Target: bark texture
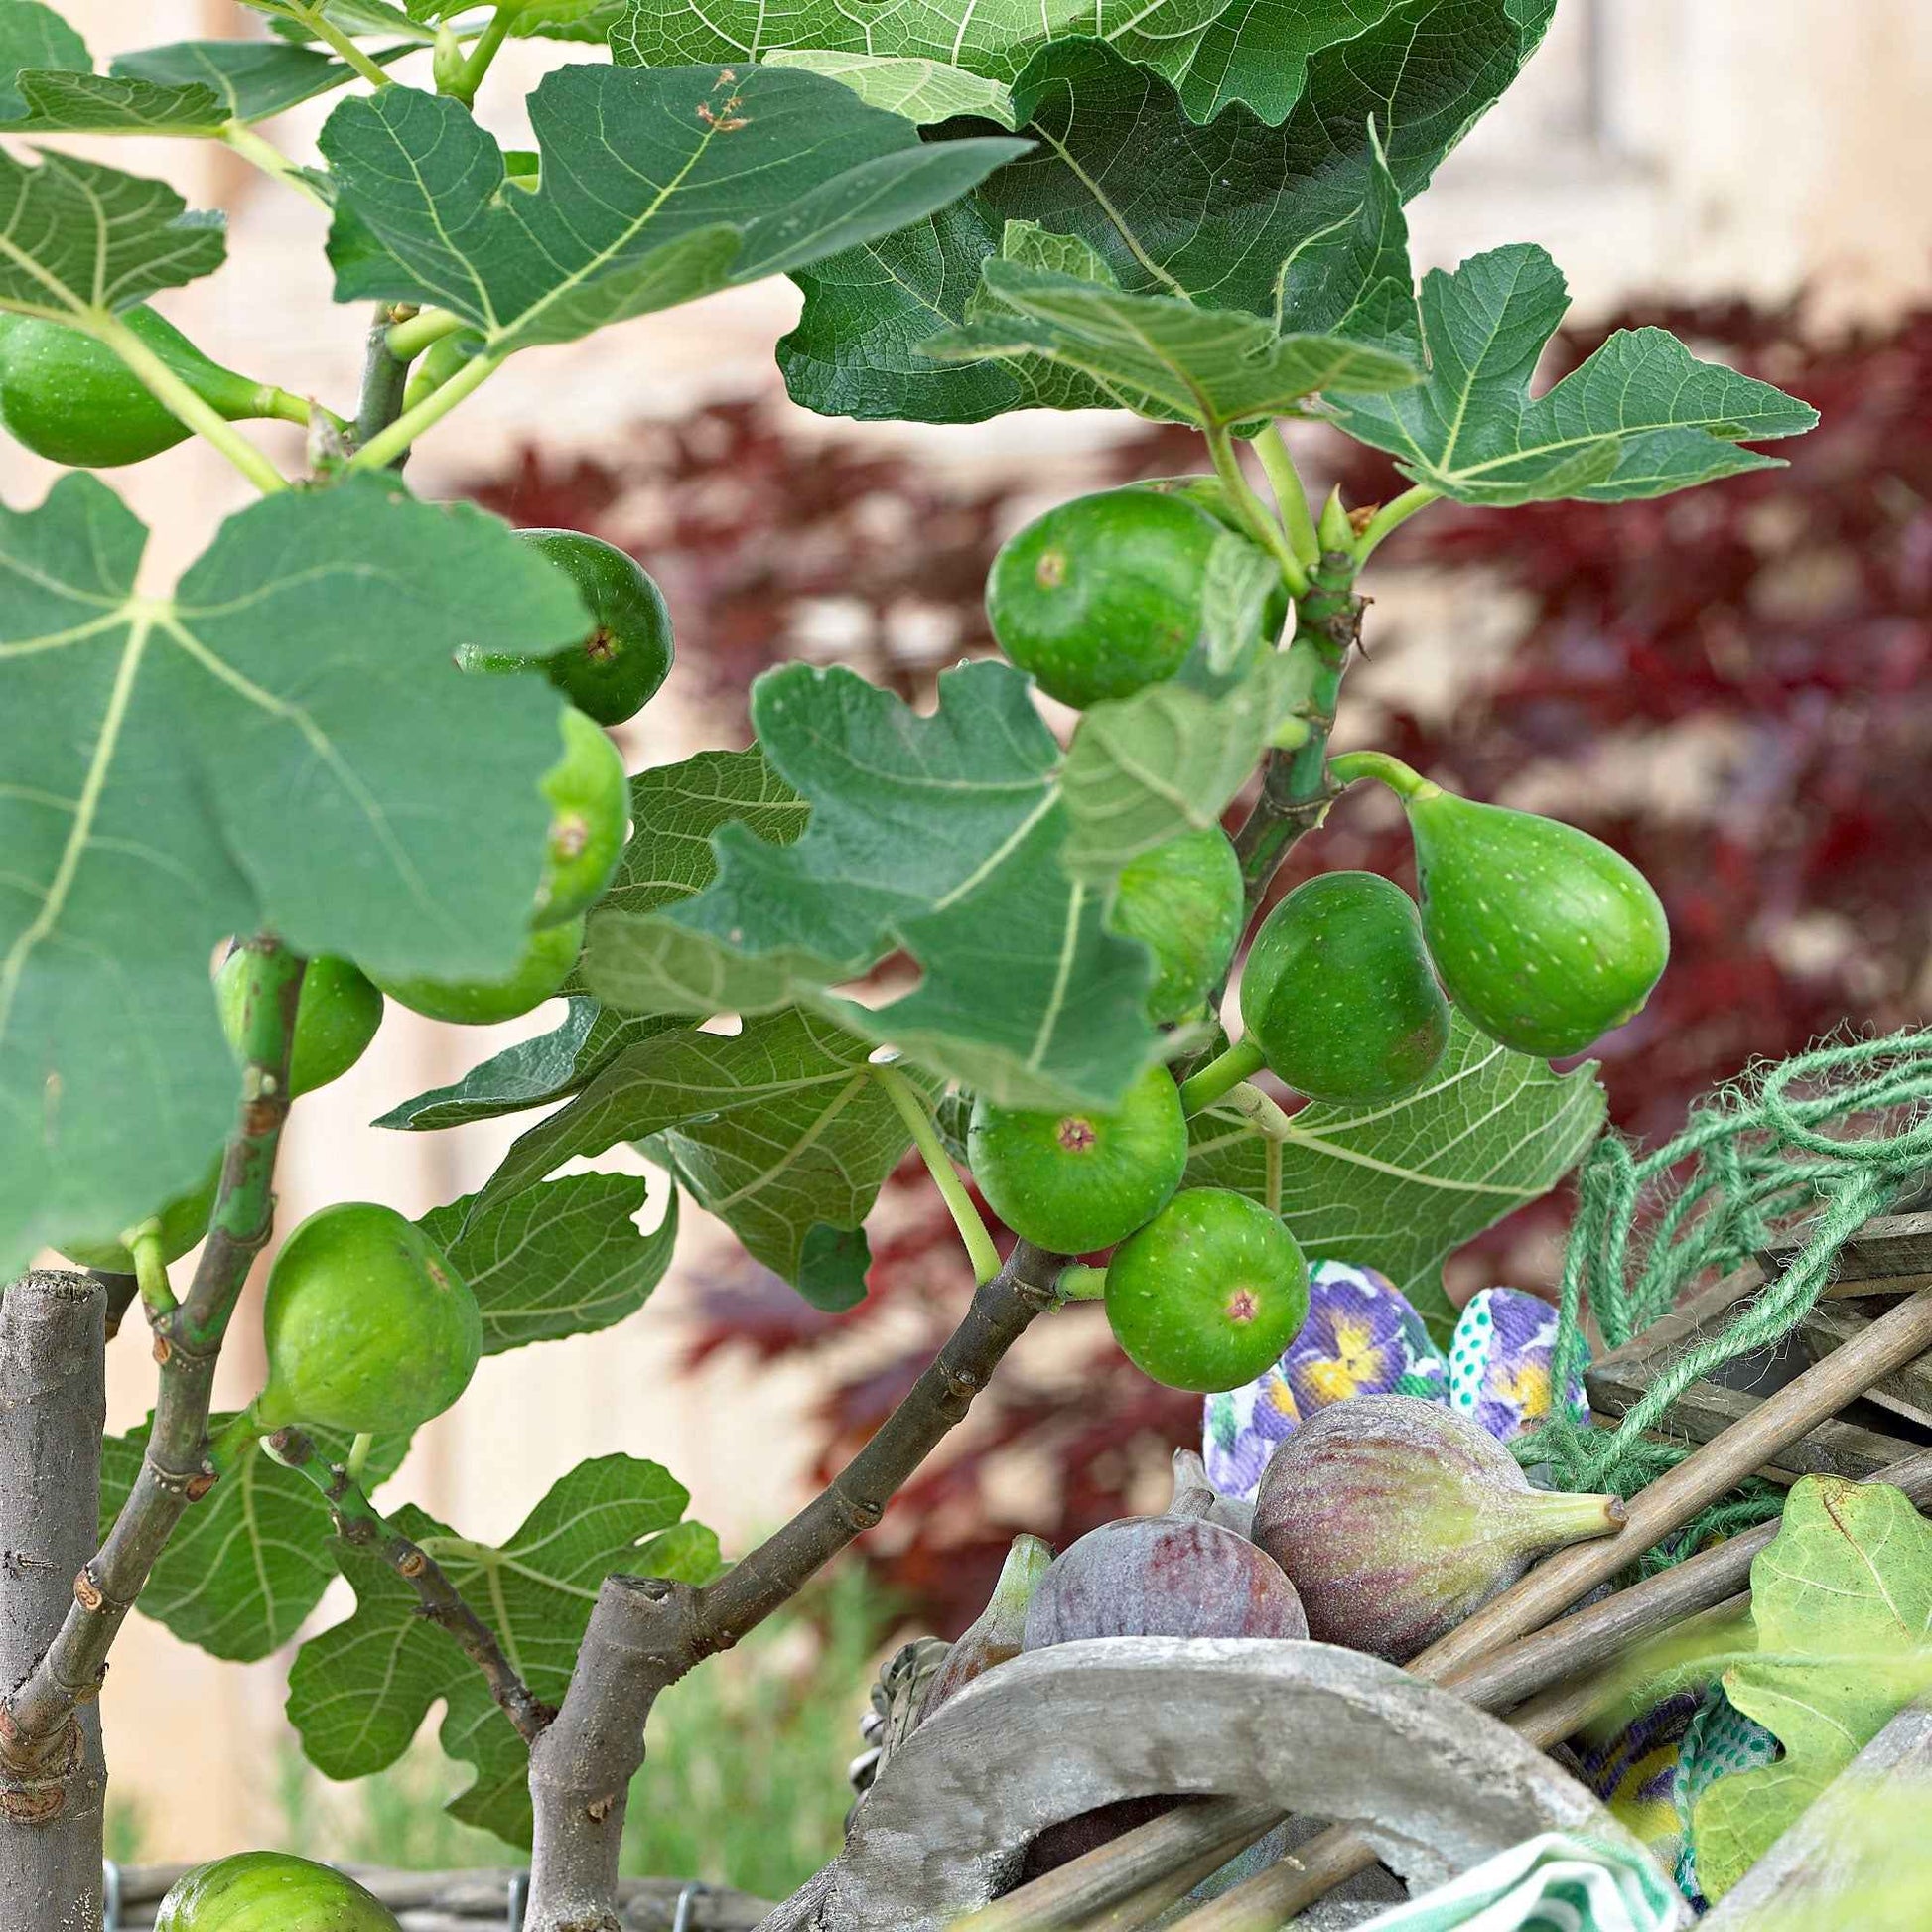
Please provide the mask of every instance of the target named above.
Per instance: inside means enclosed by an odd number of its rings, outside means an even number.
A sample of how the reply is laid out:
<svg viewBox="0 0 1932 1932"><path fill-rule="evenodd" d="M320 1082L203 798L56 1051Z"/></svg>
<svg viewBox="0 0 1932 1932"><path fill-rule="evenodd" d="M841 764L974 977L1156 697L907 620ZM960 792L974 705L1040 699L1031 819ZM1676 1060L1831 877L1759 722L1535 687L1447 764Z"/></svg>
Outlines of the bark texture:
<svg viewBox="0 0 1932 1932"><path fill-rule="evenodd" d="M104 1418L105 1290L85 1273L45 1272L14 1282L0 1299L0 1682L10 1689L29 1675L71 1608L76 1577L93 1554L98 1534L100 1452ZM0 1932L100 1932L105 1769L97 1705L89 1699L46 1740L16 1740L0 1728Z"/></svg>

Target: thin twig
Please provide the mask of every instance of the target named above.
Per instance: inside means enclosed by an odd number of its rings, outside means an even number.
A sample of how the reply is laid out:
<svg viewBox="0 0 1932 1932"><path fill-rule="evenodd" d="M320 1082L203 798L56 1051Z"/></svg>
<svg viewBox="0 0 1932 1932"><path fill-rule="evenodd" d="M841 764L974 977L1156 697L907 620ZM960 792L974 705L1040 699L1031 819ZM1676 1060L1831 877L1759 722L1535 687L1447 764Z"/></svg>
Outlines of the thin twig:
<svg viewBox="0 0 1932 1932"><path fill-rule="evenodd" d="M555 1716L554 1709L535 1697L507 1657L495 1632L475 1612L433 1557L384 1518L346 1467L325 1465L312 1439L298 1430L285 1430L268 1440L277 1459L312 1482L328 1501L340 1539L378 1558L416 1592L423 1617L450 1635L482 1673L494 1700L527 1743L533 1743Z"/></svg>

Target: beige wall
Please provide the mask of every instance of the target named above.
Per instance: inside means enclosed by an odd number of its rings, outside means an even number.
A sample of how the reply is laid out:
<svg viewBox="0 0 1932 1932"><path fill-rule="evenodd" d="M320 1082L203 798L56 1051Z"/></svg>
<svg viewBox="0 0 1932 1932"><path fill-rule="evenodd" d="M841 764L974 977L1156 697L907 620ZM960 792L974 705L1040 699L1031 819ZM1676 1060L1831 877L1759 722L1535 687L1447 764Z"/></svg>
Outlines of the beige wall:
<svg viewBox="0 0 1932 1932"><path fill-rule="evenodd" d="M1932 254L1925 205L1932 186L1932 8L1907 0L1566 0L1555 33L1522 84L1449 163L1414 217L1419 254L1436 263L1508 240L1546 243L1590 308L1638 291L1781 293L1814 280L1827 315L1882 313L1928 287ZM767 1524L795 1498L803 1446L781 1424L806 1393L798 1373L762 1373L753 1391L736 1365L673 1381L688 1283L727 1253L717 1231L692 1216L676 1273L644 1315L617 1331L485 1363L466 1404L428 1432L395 1494L412 1495L478 1537L498 1537L576 1457L617 1449L663 1459L694 1490L697 1511L736 1542ZM411 477L431 492L496 462L526 439L587 448L628 417L686 409L717 393L777 389L769 345L795 313L795 294L776 282L517 360L424 448ZM117 1785L160 1820L168 1792L196 1791L194 1804L165 1803L167 1850L184 1856L236 1846L270 1821L263 1751L277 1732L283 1661L246 1669L215 1665L137 1617L122 1643L104 1700ZM116 164L173 178L196 203L232 210L234 266L162 304L215 355L341 405L353 393L359 318L330 307L316 210L261 184L229 155L175 142L101 144ZM509 1132L485 1126L423 1139L372 1133L363 1124L397 1098L446 1079L545 1018L487 1036L437 1029L393 1009L374 1051L353 1074L297 1110L285 1162L282 1225L328 1199L366 1195L413 1212L479 1184ZM157 531L150 566L163 583L247 491L218 460L192 445L113 480ZM991 465L1027 464L1047 488L1068 486L1107 422L1035 415L961 432L830 429L823 433L911 436L957 477ZM99 57L138 44L228 29L239 13L220 0L67 0ZM152 1400L153 1370L133 1331L113 1351L110 1400L117 1428L136 1420ZM629 746L633 766L673 759L704 740L705 720L676 712L675 688L651 713L650 747ZM38 497L48 472L11 447L0 447L0 490L15 505ZM221 1397L245 1398L259 1364L243 1317ZM271 132L300 150L321 115L311 108ZM505 61L533 80L548 55L529 47ZM519 133L515 99L490 115L500 137Z"/></svg>

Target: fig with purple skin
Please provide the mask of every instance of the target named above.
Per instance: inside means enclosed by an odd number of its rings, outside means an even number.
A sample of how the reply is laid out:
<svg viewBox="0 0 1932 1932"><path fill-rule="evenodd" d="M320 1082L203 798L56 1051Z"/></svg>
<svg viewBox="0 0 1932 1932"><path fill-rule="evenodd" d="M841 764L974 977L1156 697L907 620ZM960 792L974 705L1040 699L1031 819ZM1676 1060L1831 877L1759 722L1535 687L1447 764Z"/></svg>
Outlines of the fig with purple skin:
<svg viewBox="0 0 1932 1932"><path fill-rule="evenodd" d="M1052 1547L1040 1538L1024 1534L1013 1541L986 1607L950 1649L941 1668L928 1682L916 1717L919 1724L973 1680L1020 1653L1029 1604L1053 1561Z"/></svg>
<svg viewBox="0 0 1932 1932"><path fill-rule="evenodd" d="M1028 1651L1090 1638L1161 1635L1190 1638L1301 1639L1308 1635L1308 1623L1294 1586L1272 1558L1236 1531L1204 1518L1165 1515L1118 1520L1083 1535L1054 1562L1033 1596L1026 1619L1023 1648Z"/></svg>
<svg viewBox="0 0 1932 1932"><path fill-rule="evenodd" d="M1396 1394L1353 1397L1313 1413L1280 1445L1264 1473L1256 1501L1255 1540L1282 1568L1299 1593L1311 1637L1407 1663L1519 1578L1536 1558L1562 1546L1615 1532L1625 1521L1618 1497L1535 1490L1506 1449L1475 1424L1423 1399Z"/></svg>

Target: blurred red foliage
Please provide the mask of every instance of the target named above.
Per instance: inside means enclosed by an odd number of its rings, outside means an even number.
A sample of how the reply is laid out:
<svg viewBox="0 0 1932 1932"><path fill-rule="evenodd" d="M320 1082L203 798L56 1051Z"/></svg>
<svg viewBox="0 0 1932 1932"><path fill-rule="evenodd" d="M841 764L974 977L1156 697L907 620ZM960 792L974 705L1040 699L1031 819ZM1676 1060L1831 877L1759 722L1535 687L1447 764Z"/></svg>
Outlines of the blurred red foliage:
<svg viewBox="0 0 1932 1932"><path fill-rule="evenodd" d="M1672 965L1645 1013L1598 1048L1617 1123L1647 1139L1673 1132L1691 1101L1758 1057L1783 1057L1838 1027L1889 1029L1923 1015L1932 937L1932 311L1883 335L1810 343L1797 311L1725 306L1632 313L1615 326L1654 323L1812 401L1824 415L1819 431L1779 450L1792 464L1647 504L1551 504L1491 513L1438 505L1392 539L1377 566L1467 573L1457 596L1509 591L1524 605L1524 633L1502 662L1429 717L1393 703L1376 742L1477 797L1507 797L1529 772L1576 774L1561 810L1633 857L1664 897L1676 941ZM936 608L958 653L985 644L979 588L1011 499L994 490L964 502L934 489L914 460L791 434L749 404L656 433L618 466L551 473L533 456L516 479L476 493L520 521L587 526L642 485L673 504L645 560L667 583L686 659L727 688L793 648L800 599L857 598L883 640L898 606ZM1063 1543L1145 1499L1172 1448L1197 1429L1197 1402L1149 1385L1112 1347L1095 1311L1069 1311L1083 1340L1010 1363L978 1405L963 1442L917 1479L863 1548L933 1628L956 1632L982 1604L1009 1535L1021 1526ZM836 1379L813 1419L825 1477L875 1429L948 1330L970 1286L949 1224L913 1164L895 1180L867 1303L841 1317L819 1314L776 1281L752 1274L708 1288L697 1354L748 1349L760 1360L838 1345L865 1365ZM1351 800L1295 857L1281 890L1314 870L1355 865L1412 881L1402 828ZM1121 480L1200 467L1192 436L1151 428L1120 444L1112 461ZM1339 444L1327 453L1351 504L1379 501L1402 485L1377 454ZM987 1480L1005 1458L1052 1477L1025 1488L1025 1524L990 1520ZM887 643L863 667L912 691L923 677ZM1601 332L1559 339L1550 379L1589 350ZM1596 785L1598 762L1661 774L1655 783ZM1476 1250L1486 1266L1520 1243L1520 1225L1494 1231Z"/></svg>

